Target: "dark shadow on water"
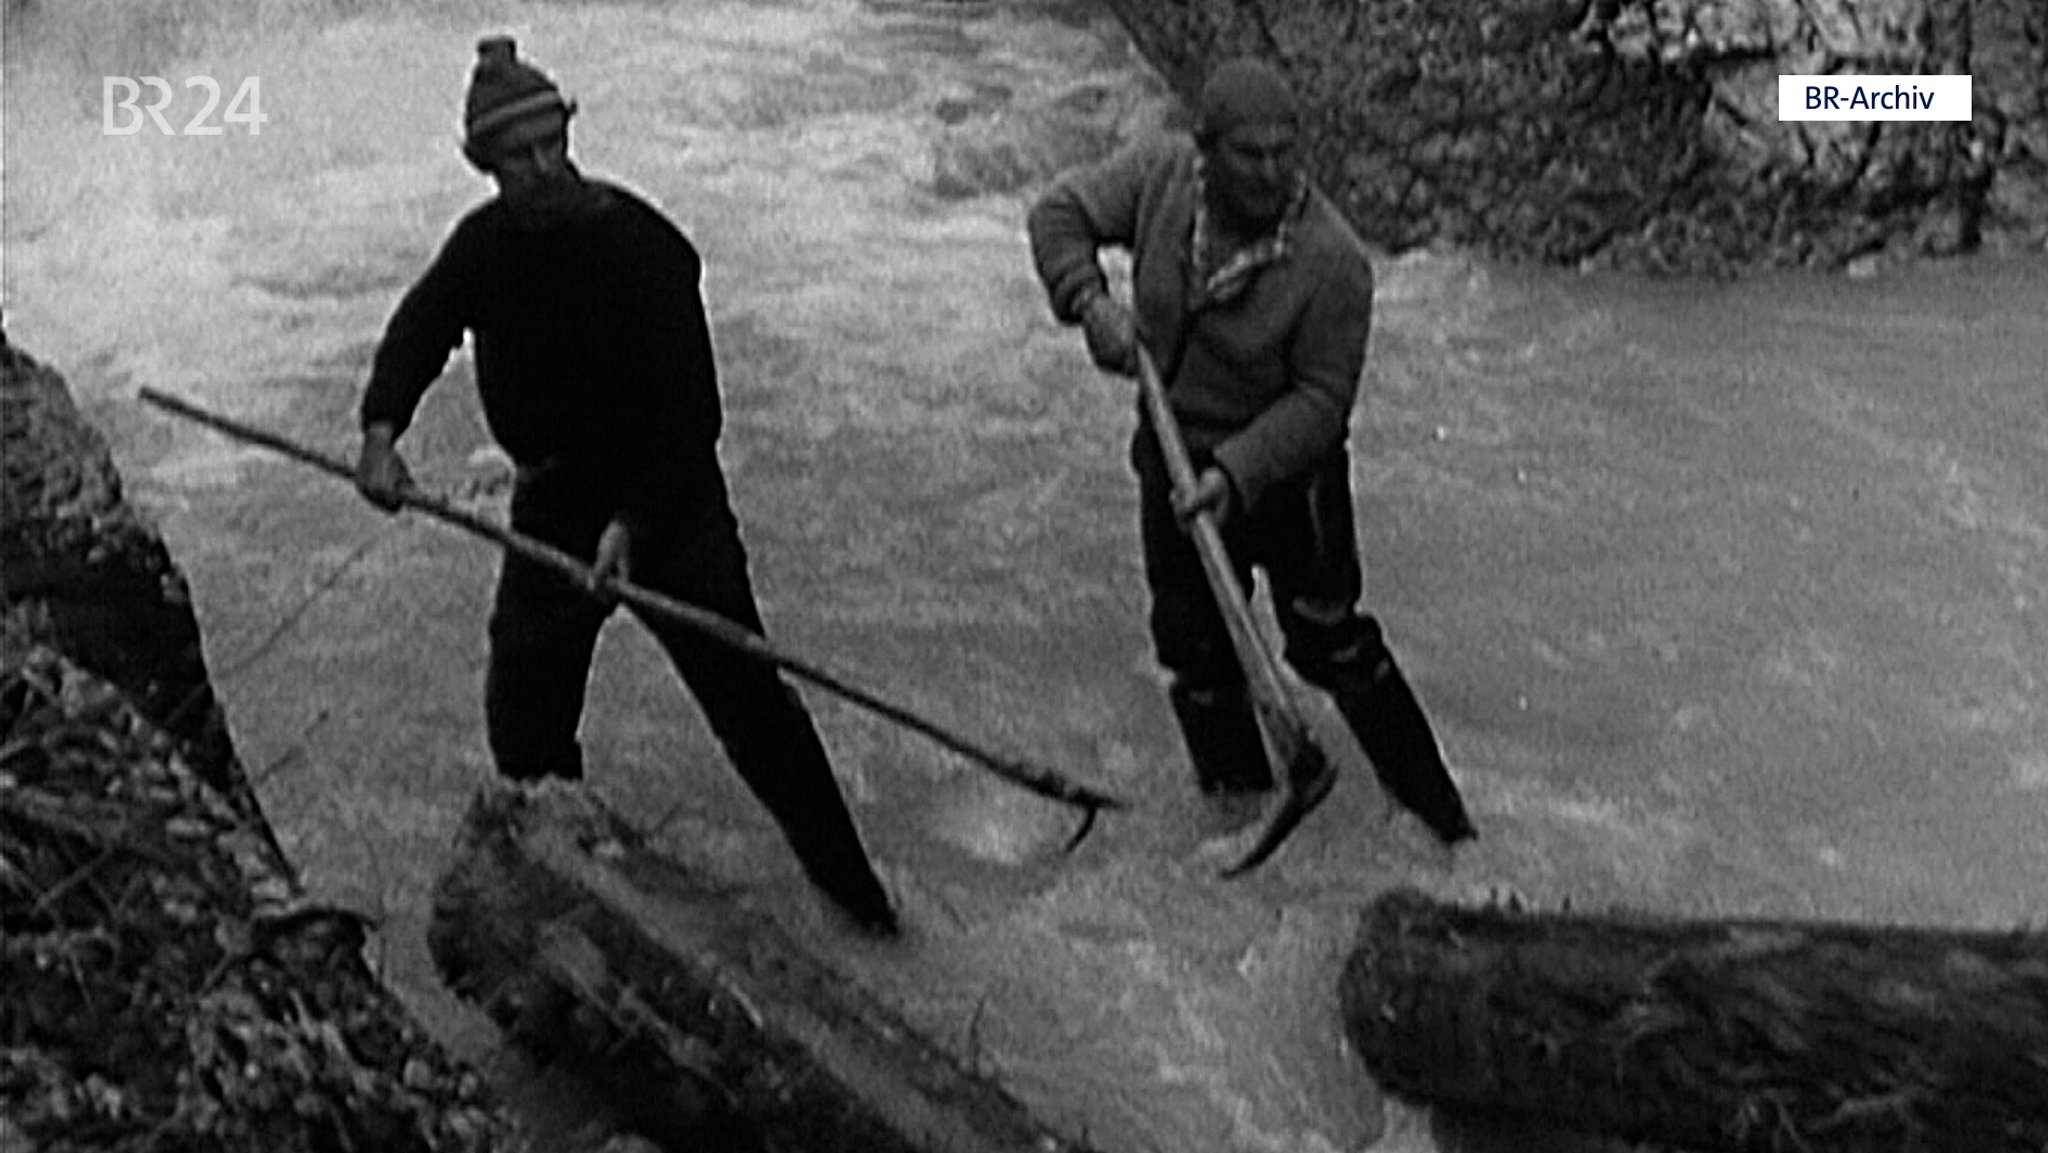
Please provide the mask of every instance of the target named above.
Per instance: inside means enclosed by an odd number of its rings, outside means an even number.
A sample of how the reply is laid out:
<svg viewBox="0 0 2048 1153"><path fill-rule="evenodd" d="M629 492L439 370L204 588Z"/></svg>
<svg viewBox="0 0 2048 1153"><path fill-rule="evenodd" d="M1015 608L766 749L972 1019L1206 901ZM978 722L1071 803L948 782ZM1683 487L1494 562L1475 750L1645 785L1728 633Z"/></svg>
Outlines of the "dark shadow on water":
<svg viewBox="0 0 2048 1153"><path fill-rule="evenodd" d="M1438 1107L1430 1109L1429 1132L1441 1153L1687 1153L1670 1147L1639 1145L1613 1138L1594 1135L1502 1113Z"/></svg>

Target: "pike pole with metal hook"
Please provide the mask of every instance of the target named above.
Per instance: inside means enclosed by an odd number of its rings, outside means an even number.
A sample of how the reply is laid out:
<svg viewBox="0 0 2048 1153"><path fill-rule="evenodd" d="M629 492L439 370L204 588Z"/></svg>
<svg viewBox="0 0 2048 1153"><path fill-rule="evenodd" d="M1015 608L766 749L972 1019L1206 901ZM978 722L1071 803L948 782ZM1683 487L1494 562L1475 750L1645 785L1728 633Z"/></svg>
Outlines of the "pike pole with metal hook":
<svg viewBox="0 0 2048 1153"><path fill-rule="evenodd" d="M1274 766L1280 794L1263 818L1252 844L1220 874L1229 879L1251 871L1271 856L1308 814L1328 797L1337 776L1334 765L1312 738L1251 615L1248 599L1230 562L1215 518L1205 511L1192 516L1189 529L1235 653L1244 672L1257 719ZM1160 444L1174 492L1184 501L1193 493L1197 481L1191 459L1152 357L1140 344L1136 351L1146 413Z"/></svg>
<svg viewBox="0 0 2048 1153"><path fill-rule="evenodd" d="M611 578L596 586L598 592L702 634L749 658L775 666L804 681L926 737L1000 777L1039 796L1082 810L1082 821L1064 846L1071 853L1094 828L1100 810L1129 808L1125 801L1069 778L1055 769L993 750L856 685L816 663L788 652L724 617L623 580ZM591 568L570 554L428 494L409 489L397 494L401 504L492 542L510 552L549 567L587 587L593 587ZM248 443L259 445L354 483L355 470L346 463L272 433L227 418L155 389L142 388L139 398L158 408Z"/></svg>

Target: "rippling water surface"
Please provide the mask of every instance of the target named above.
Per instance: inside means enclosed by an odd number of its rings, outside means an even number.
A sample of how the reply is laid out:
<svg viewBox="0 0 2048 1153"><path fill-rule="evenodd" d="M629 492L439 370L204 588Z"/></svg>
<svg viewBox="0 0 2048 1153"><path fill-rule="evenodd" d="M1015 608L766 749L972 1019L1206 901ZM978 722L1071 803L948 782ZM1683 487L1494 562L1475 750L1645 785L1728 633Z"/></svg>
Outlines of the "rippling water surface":
<svg viewBox="0 0 2048 1153"><path fill-rule="evenodd" d="M475 36L507 28L580 99L578 157L663 203L702 247L731 418L724 446L773 634L924 712L1144 801L1063 860L1064 815L828 698L811 698L860 817L917 930L900 951L843 949L643 636L621 624L602 649L585 733L601 789L807 930L936 1039L997 1072L1050 1116L1114 1149L1349 1149L1385 1131L1389 1148L1432 1148L1430 1120L1382 1102L1337 1040L1333 980L1360 903L1397 882L1460 897L1511 884L1539 903L2000 926L2042 917L2048 866L2048 715L2042 708L2048 264L2038 257L1894 268L1866 280L1787 274L1712 285L1491 267L1446 254L1383 260L1369 384L1353 429L1370 599L1433 715L1486 838L1454 862L1385 804L1327 715L1316 716L1348 770L1338 793L1266 870L1235 886L1216 883L1146 647L1125 443L1133 416L1129 386L1090 372L1076 336L1053 326L1028 266L1020 195L935 196L934 157L962 108L998 108L966 127L995 139L1062 94L1140 111L1153 91L1113 28L1072 5L326 5L294 0L178 10L111 0L9 19L5 310L10 338L65 370L189 572L240 747L314 887L388 914L377 960L431 1024L473 1053L489 1034L438 992L419 940L434 863L483 767L478 704L489 555L431 526L381 519L335 485L139 411L136 386L165 387L348 452L355 395L382 319L458 213L485 191L454 150L458 103ZM102 135L101 75L261 77L262 136ZM459 361L406 444L427 483L485 490L491 461ZM264 638L304 605L283 644Z"/></svg>

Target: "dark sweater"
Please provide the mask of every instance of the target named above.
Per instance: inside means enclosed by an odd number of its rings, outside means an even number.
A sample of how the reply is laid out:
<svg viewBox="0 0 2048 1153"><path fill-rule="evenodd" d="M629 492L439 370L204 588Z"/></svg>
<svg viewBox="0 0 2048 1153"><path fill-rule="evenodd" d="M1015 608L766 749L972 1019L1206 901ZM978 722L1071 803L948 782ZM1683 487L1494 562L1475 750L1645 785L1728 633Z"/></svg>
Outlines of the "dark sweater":
<svg viewBox="0 0 2048 1153"><path fill-rule="evenodd" d="M402 432L466 331L474 334L478 393L492 434L518 465L563 468L611 502L619 514L640 525L681 497L705 468L715 468L722 413L707 320L699 292L701 258L683 234L651 205L623 189L599 182L604 205L588 219L543 230L522 230L500 199L479 206L459 222L426 272L400 301L385 331L360 408L363 426L386 421Z"/></svg>
<svg viewBox="0 0 2048 1153"><path fill-rule="evenodd" d="M1105 284L1097 250L1113 245L1132 251L1135 326L1166 380L1168 399L1193 448L1211 449L1249 507L1274 483L1304 473L1344 444L1364 362L1371 318L1373 279L1363 247L1332 204L1312 192L1287 259L1262 269L1242 296L1227 304L1192 311L1188 249L1197 193L1194 145L1184 137L1158 137L1059 176L1030 210L1028 226L1035 262L1057 318L1075 324L1080 299Z"/></svg>

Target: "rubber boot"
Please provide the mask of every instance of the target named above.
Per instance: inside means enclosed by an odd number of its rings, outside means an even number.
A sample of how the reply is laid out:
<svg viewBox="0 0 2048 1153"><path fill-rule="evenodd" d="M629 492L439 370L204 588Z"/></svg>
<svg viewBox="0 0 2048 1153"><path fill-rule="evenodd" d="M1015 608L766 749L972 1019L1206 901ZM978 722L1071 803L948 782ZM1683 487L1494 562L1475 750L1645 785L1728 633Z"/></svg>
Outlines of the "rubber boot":
<svg viewBox="0 0 2048 1153"><path fill-rule="evenodd" d="M1372 686L1361 691L1334 693L1337 707L1366 753L1381 784L1396 801L1419 816L1447 846L1478 836L1445 763L1430 723L1390 653L1375 670Z"/></svg>
<svg viewBox="0 0 2048 1153"><path fill-rule="evenodd" d="M578 782L584 779L584 768L580 747L572 744L567 755L544 760L526 758L494 757L500 776L508 780L529 784L552 778L570 782Z"/></svg>
<svg viewBox="0 0 2048 1153"><path fill-rule="evenodd" d="M714 724L732 765L777 824L808 879L863 930L876 936L892 936L898 931L898 919L886 891L876 873L811 720L786 684L764 680L755 702L782 702L783 709L741 719L751 722L744 728L733 722L731 712L715 714L726 721L724 733ZM730 707L726 698L714 697L724 707Z"/></svg>
<svg viewBox="0 0 2048 1153"><path fill-rule="evenodd" d="M830 822L828 829L796 834L785 828L785 836L811 884L825 894L867 934L889 938L899 933L899 921L888 894L873 869L849 820Z"/></svg>
<svg viewBox="0 0 2048 1153"><path fill-rule="evenodd" d="M1169 694L1199 789L1206 796L1255 793L1272 789L1274 782L1254 713L1242 690L1189 689L1176 686Z"/></svg>

